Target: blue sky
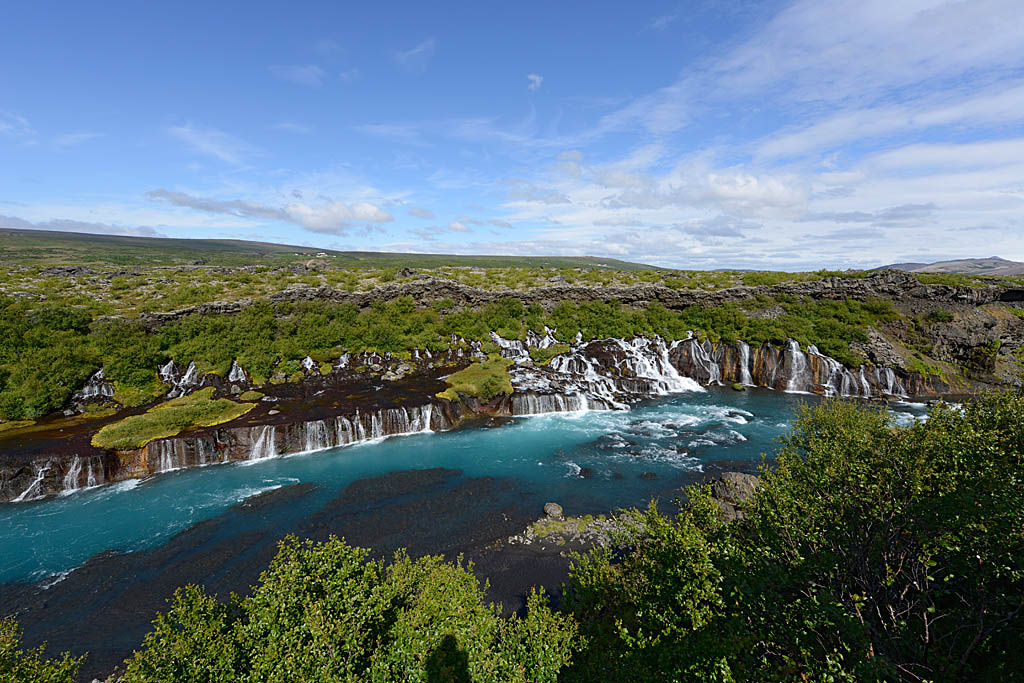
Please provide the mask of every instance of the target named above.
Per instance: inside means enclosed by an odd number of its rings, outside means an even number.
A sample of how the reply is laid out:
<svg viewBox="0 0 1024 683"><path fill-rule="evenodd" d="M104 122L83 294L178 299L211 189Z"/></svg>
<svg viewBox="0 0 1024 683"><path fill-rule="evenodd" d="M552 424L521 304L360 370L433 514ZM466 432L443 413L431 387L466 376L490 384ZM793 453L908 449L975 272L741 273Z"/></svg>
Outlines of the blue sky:
<svg viewBox="0 0 1024 683"><path fill-rule="evenodd" d="M1019 0L859 0L505 3L60 3L43 1L6 6L0 61L0 226L124 234L253 239L328 248L459 253L602 255L681 268L838 268L992 255L1024 260L1024 17Z"/></svg>

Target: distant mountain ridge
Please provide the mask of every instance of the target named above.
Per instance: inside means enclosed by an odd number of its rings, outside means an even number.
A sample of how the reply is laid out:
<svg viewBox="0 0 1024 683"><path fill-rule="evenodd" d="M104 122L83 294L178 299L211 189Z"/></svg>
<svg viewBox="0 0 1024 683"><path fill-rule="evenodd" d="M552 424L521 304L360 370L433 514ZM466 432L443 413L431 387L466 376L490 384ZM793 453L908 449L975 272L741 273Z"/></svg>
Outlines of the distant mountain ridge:
<svg viewBox="0 0 1024 683"><path fill-rule="evenodd" d="M322 258L339 267L412 268L437 268L443 266L460 266L486 268L530 267L599 269L606 270L661 270L660 267L595 256L452 255L444 254L353 251L230 239L191 239L94 234L4 227L0 215L0 262L6 265L161 266L189 265L234 266L255 264L280 265Z"/></svg>
<svg viewBox="0 0 1024 683"><path fill-rule="evenodd" d="M1024 275L1024 263L1009 260L996 256L985 258L975 258L940 261L932 263L919 263L913 262L890 264L878 269L891 269L917 273L956 273L972 275L1010 276Z"/></svg>

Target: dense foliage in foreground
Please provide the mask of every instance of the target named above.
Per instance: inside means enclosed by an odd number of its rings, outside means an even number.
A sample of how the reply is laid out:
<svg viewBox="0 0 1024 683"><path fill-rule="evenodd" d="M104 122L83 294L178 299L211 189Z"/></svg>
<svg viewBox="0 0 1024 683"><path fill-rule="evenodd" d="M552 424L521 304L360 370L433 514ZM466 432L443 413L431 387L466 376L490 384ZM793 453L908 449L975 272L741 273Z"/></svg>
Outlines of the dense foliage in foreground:
<svg viewBox="0 0 1024 683"><path fill-rule="evenodd" d="M726 524L708 490L690 489L688 503L670 516L651 509L631 515L624 554L598 550L575 560L562 614L551 613L542 594L531 595L527 617L504 621L483 604L480 586L466 568L431 557L413 561L401 555L390 565L368 561L365 552L335 540L321 546L288 540L252 597L221 604L193 587L183 589L128 665L127 681L258 680L317 680L812 681L1024 681L1024 421L1024 393L988 396L961 409L938 405L925 423L895 428L886 412L862 403L834 402L803 410L742 520ZM0 680L30 680L45 665L34 652L18 656L11 622L0 631ZM54 663L49 680L68 680L66 661Z"/></svg>
<svg viewBox="0 0 1024 683"><path fill-rule="evenodd" d="M183 365L195 361L200 371L227 374L233 359L238 361L260 385L279 373L290 377L300 370L300 360L309 355L319 363L335 359L344 351L408 353L413 349L446 350L454 336L487 342L493 330L508 338L524 338L528 329L540 332L549 325L561 341L571 341L579 333L586 339L658 334L669 340L683 338L691 331L715 339L782 342L792 337L804 344L817 344L821 351L853 366L864 361L850 350L850 341L865 341L865 327L898 317L890 300L787 302L787 313L771 318L753 316L733 303L709 309L691 307L677 312L656 304L641 310L606 302L561 303L549 311L511 297L474 309L458 309L449 301L439 301L429 307L419 307L408 297L401 297L360 310L354 305L313 301L296 304L257 303L236 314L191 314L152 330L137 320L111 318L94 320L81 310L57 306L37 306L0 297L0 419L36 418L62 408L93 372L102 367L117 389L116 399L127 405L141 405L164 393L156 375L156 367L170 358ZM756 306L772 305L775 300L752 303Z"/></svg>
<svg viewBox="0 0 1024 683"><path fill-rule="evenodd" d="M778 454L777 466L766 474L745 520L724 524L707 494L691 494L690 505L671 518L650 510L636 530L637 549L615 565L603 551L582 559L575 569L571 609L589 642L570 680L591 680L600 671L606 680L932 680L1024 680L1024 473L1024 395L991 396L960 411L943 405L933 409L926 423L894 429L885 413L860 404L838 402L803 411Z"/></svg>

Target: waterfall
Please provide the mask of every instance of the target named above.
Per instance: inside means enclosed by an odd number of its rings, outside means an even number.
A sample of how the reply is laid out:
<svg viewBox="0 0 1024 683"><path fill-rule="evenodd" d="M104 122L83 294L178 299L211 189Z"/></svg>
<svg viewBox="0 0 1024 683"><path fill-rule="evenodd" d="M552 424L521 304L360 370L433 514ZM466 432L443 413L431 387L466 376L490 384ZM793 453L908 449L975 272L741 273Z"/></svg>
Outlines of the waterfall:
<svg viewBox="0 0 1024 683"><path fill-rule="evenodd" d="M174 384L179 376L180 372L173 360L169 360L165 365L159 368L158 373L160 378L163 383Z"/></svg>
<svg viewBox="0 0 1024 683"><path fill-rule="evenodd" d="M171 392L169 392L168 397L173 398L181 396L187 393L192 389L199 385L199 379L198 371L194 362L190 362L183 375L179 376L179 370L172 360L162 367L159 372L162 381L173 385Z"/></svg>
<svg viewBox="0 0 1024 683"><path fill-rule="evenodd" d="M707 376L706 385L721 384L721 368L716 359L712 356L713 348L708 339L702 344L694 337L693 332L689 332L687 338L673 344L673 348L679 347L687 350L694 364L701 374Z"/></svg>
<svg viewBox="0 0 1024 683"><path fill-rule="evenodd" d="M322 450L332 446L327 425L325 421L320 420L312 422L305 423L305 444L304 451L310 451Z"/></svg>
<svg viewBox="0 0 1024 683"><path fill-rule="evenodd" d="M97 479L93 469L93 458L89 457L87 460L87 478L86 487L94 487L98 485Z"/></svg>
<svg viewBox="0 0 1024 683"><path fill-rule="evenodd" d="M260 429L259 435L253 445L249 460L258 460L277 456L275 439L276 435L276 428L272 425L265 425L261 427L255 427L252 429Z"/></svg>
<svg viewBox="0 0 1024 683"><path fill-rule="evenodd" d="M754 384L750 369L750 347L745 341L738 341L737 343L739 350L740 383L747 386L753 386Z"/></svg>
<svg viewBox="0 0 1024 683"><path fill-rule="evenodd" d="M46 474L50 469L50 463L40 465L34 464L35 472L35 478L23 492L12 500L12 502L22 502L35 499L42 496L42 490L41 485Z"/></svg>
<svg viewBox="0 0 1024 683"><path fill-rule="evenodd" d="M306 373L313 373L317 369L317 365L310 356L306 356L301 362L301 366Z"/></svg>
<svg viewBox="0 0 1024 683"><path fill-rule="evenodd" d="M104 370L101 368L94 373L88 380L81 390L73 396L73 400L83 401L94 398L112 398L115 393L115 387L111 383L106 381Z"/></svg>
<svg viewBox="0 0 1024 683"><path fill-rule="evenodd" d="M858 371L858 378L862 388L864 398L871 398L871 386L865 374L864 366L862 365Z"/></svg>
<svg viewBox="0 0 1024 683"><path fill-rule="evenodd" d="M906 391L899 381L893 369L889 367L881 368L875 367L876 384L883 394L898 396L907 396Z"/></svg>
<svg viewBox="0 0 1024 683"><path fill-rule="evenodd" d="M355 429L356 440L361 441L366 439L366 432L360 415L357 408L353 422Z"/></svg>
<svg viewBox="0 0 1024 683"><path fill-rule="evenodd" d="M75 455L62 481L62 493L70 493L79 489L79 482L82 469L82 457Z"/></svg>
<svg viewBox="0 0 1024 683"><path fill-rule="evenodd" d="M574 412L585 411L589 409L588 397L578 394L542 394L526 393L524 394L514 394L511 399L511 413L515 416L524 416L563 412Z"/></svg>
<svg viewBox="0 0 1024 683"><path fill-rule="evenodd" d="M175 456L180 448L185 445L177 439L171 440L163 440L156 442L159 466L158 472L167 472L175 469ZM184 466L183 458L179 458L179 462Z"/></svg>
<svg viewBox="0 0 1024 683"><path fill-rule="evenodd" d="M806 392L811 383L808 368L807 358L801 350L798 342L790 338L786 343L786 360L790 374L785 390L788 392Z"/></svg>
<svg viewBox="0 0 1024 683"><path fill-rule="evenodd" d="M228 382L241 382L243 383L247 381L246 374L237 361L233 360L228 377Z"/></svg>

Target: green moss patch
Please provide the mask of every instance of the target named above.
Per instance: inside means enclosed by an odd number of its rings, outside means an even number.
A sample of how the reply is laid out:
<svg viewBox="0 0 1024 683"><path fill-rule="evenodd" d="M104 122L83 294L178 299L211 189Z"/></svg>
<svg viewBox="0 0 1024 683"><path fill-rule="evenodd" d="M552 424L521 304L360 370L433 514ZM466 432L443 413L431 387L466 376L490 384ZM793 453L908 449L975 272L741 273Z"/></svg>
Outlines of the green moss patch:
<svg viewBox="0 0 1024 683"><path fill-rule="evenodd" d="M485 400L489 400L500 394L510 395L513 391L508 369L512 365L512 361L493 354L487 360L475 362L468 367L446 378L449 388L437 394L438 397L450 400L457 400L459 394L478 397Z"/></svg>
<svg viewBox="0 0 1024 683"><path fill-rule="evenodd" d="M252 390L248 390L244 392L238 397L243 401L256 401L261 399L266 395L258 391Z"/></svg>
<svg viewBox="0 0 1024 683"><path fill-rule="evenodd" d="M213 399L214 388L209 387L191 395L170 400L159 405L142 414L132 416L103 427L92 437L92 443L95 447L121 450L139 448L156 439L171 437L188 430L225 423L246 413L254 407L255 403L240 403L227 399Z"/></svg>
<svg viewBox="0 0 1024 683"><path fill-rule="evenodd" d="M0 433L7 431L31 426L36 423L32 420L11 420L13 421L0 422Z"/></svg>
<svg viewBox="0 0 1024 683"><path fill-rule="evenodd" d="M529 348L529 354L532 360L538 364L543 365L548 365L555 356L567 353L571 350L569 344L554 344L546 349L536 348Z"/></svg>

